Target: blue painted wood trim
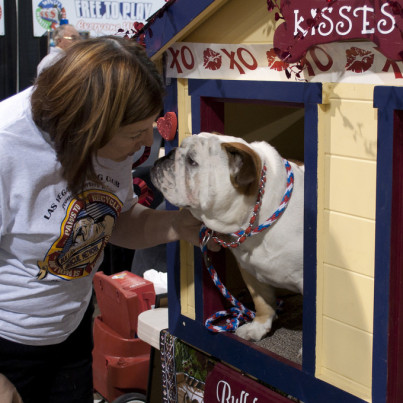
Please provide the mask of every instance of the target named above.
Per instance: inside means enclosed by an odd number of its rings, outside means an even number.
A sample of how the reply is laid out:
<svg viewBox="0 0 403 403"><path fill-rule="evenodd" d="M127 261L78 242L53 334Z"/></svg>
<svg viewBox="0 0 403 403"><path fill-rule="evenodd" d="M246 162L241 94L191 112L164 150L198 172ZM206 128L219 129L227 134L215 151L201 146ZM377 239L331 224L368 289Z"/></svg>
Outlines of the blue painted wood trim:
<svg viewBox="0 0 403 403"><path fill-rule="evenodd" d="M322 83L275 82L247 81L227 80L201 80L191 79L189 82L189 94L201 97L208 97L227 98L255 100L279 102L286 102L306 104L311 103L321 104L322 100ZM193 116L193 108L192 110L192 118Z"/></svg>
<svg viewBox="0 0 403 403"><path fill-rule="evenodd" d="M403 110L403 87L383 86L378 86L380 87L375 87L374 92L374 107L379 109L388 110L386 109L392 110L396 109Z"/></svg>
<svg viewBox="0 0 403 403"><path fill-rule="evenodd" d="M151 57L156 53L209 6L215 1L213 0L177 0L162 13L162 15L146 25L145 36L146 49L149 57Z"/></svg>
<svg viewBox="0 0 403 403"><path fill-rule="evenodd" d="M393 111L380 109L378 112L378 132L376 209L375 254L374 309L373 360L373 368L372 373L373 385L372 389L373 401L381 403L386 402L387 380L388 332L390 260L391 218L392 195L393 135Z"/></svg>
<svg viewBox="0 0 403 403"><path fill-rule="evenodd" d="M318 146L318 105L315 103L307 103L305 107L304 136L304 153L305 175L304 204L304 291L303 302L304 306L303 313L303 370L313 375L315 374L316 360L316 306L317 284L317 190L318 184L317 180L318 176L317 168Z"/></svg>
<svg viewBox="0 0 403 403"><path fill-rule="evenodd" d="M193 134L200 133L201 129L201 104L200 97L198 96L192 96L191 99L192 120L192 132ZM189 95L191 95L190 93L189 91Z"/></svg>
<svg viewBox="0 0 403 403"><path fill-rule="evenodd" d="M177 79L172 78L167 82L165 87L166 93L164 100L164 109L163 113L170 112L175 112L178 118L178 110L177 87ZM178 133L172 141L164 141L165 149L166 154L173 148L178 146Z"/></svg>
<svg viewBox="0 0 403 403"><path fill-rule="evenodd" d="M373 356L373 364L372 377L373 381L372 392L372 398L374 402L383 403L387 401L388 345L389 313L390 280L391 236L392 204L393 169L393 155L394 109L403 109L403 88L384 86L374 88L374 107L378 109L377 171L376 210L375 257L374 315Z"/></svg>
<svg viewBox="0 0 403 403"><path fill-rule="evenodd" d="M223 333L210 333L203 325L184 316L179 316L176 327L172 329L176 337L224 362L232 365L246 373L305 402L348 403L364 403L364 401L323 381L316 379L310 374L286 364L258 351L246 343L241 342L233 336Z"/></svg>
<svg viewBox="0 0 403 403"><path fill-rule="evenodd" d="M168 277L167 275L168 293L169 319L169 328L172 328L175 324L181 312L180 299L180 276L176 274L180 273L180 258L179 260L180 253L179 242L173 242L168 244L167 245L167 267ZM164 99L164 109L163 114L169 111L178 113L177 90L177 79L171 79L166 85L166 95ZM165 141L165 152L166 154L174 147L178 146L178 136L176 135L173 141L169 142ZM166 210L177 210L178 208L166 201Z"/></svg>
<svg viewBox="0 0 403 403"><path fill-rule="evenodd" d="M316 268L317 206L317 151L318 115L317 104L322 102L322 87L320 83L313 84L289 82L285 83L271 82L240 81L232 80L225 81L219 80L189 80L189 93L192 97L192 109L193 133L198 133L200 129L200 96L228 99L244 99L279 102L279 98L283 102L303 105L305 110L304 142L306 175L305 186L305 199L304 222L309 224L304 227L304 307L303 330L303 369L313 375L315 371L316 319L316 284L317 272ZM203 313L203 299L196 299L196 312ZM195 284L198 295L202 295L201 284Z"/></svg>

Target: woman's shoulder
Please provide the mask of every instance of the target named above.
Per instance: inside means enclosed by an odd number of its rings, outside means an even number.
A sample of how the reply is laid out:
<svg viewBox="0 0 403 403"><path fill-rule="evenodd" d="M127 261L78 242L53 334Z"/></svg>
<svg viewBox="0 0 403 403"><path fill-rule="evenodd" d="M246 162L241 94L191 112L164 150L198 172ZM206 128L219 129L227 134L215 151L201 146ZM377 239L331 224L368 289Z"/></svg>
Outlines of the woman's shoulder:
<svg viewBox="0 0 403 403"><path fill-rule="evenodd" d="M16 156L19 158L26 158L30 153L35 152L36 148L44 143L43 136L32 120L30 105L31 87L5 100L0 103L0 154L2 166L7 163Z"/></svg>
<svg viewBox="0 0 403 403"><path fill-rule="evenodd" d="M0 102L0 130L3 131L3 130L12 131L14 127L19 125L21 122L23 120L31 115L31 109L30 100L32 92L32 86Z"/></svg>

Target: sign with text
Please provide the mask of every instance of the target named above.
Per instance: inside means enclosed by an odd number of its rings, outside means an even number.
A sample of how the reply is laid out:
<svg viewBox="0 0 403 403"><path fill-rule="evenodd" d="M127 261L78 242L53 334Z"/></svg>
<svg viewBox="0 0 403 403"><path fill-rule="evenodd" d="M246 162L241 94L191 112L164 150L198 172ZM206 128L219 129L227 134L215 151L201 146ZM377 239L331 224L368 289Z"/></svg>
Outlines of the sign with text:
<svg viewBox="0 0 403 403"><path fill-rule="evenodd" d="M403 60L402 37L403 23L402 0L394 1L365 0L361 1L347 0L340 1L334 0L309 0L303 1L292 0L281 2L281 12L285 21L276 30L274 36L274 47L279 50L280 57L288 62L295 62L301 59L306 51L311 46L338 41L364 39L372 41L381 53L391 60Z"/></svg>
<svg viewBox="0 0 403 403"><path fill-rule="evenodd" d="M32 0L34 36L38 37L43 35L47 30L51 30L57 27L61 19L67 19L69 23L74 25L78 31L88 31L92 37L104 35L113 35L117 34L119 29L126 31L132 29L134 22L138 22L143 23L165 4L165 0L110 0L106 1L100 0Z"/></svg>
<svg viewBox="0 0 403 403"><path fill-rule="evenodd" d="M319 45L310 48L300 63L287 63L281 60L277 55L272 44L247 45L188 43L177 42L166 50L166 77L179 78L241 80L270 81L287 81L292 80L314 82L338 82L374 84L403 85L403 62L399 62L386 58L371 42L350 42Z"/></svg>
<svg viewBox="0 0 403 403"><path fill-rule="evenodd" d="M204 402L213 403L225 403L229 402L246 403L256 403L272 401L288 403L289 400L274 392L259 383L244 375L218 362L207 376L204 394Z"/></svg>
<svg viewBox="0 0 403 403"><path fill-rule="evenodd" d="M4 36L5 34L4 14L4 0L0 0L0 36Z"/></svg>

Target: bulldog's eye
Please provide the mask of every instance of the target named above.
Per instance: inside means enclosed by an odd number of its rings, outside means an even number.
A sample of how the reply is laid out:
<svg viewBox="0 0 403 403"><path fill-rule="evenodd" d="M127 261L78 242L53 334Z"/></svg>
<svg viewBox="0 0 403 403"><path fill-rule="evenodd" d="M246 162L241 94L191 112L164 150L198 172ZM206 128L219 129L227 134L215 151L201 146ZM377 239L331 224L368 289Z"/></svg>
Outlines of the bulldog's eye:
<svg viewBox="0 0 403 403"><path fill-rule="evenodd" d="M198 163L189 156L187 156L186 160L187 164L193 167L199 166L198 165Z"/></svg>

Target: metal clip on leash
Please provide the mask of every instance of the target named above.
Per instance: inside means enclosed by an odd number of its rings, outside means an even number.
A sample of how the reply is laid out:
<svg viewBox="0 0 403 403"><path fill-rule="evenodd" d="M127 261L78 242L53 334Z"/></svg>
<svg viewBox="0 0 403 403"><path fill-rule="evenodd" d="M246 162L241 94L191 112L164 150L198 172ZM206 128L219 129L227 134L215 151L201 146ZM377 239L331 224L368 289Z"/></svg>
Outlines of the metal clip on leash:
<svg viewBox="0 0 403 403"><path fill-rule="evenodd" d="M203 238L200 243L200 248L203 255L204 261L206 268L210 267L211 263L211 261L208 255L207 250L207 245L210 240L212 236L212 231L210 231L203 225L202 224L200 231L200 240L203 235ZM203 234L204 231L204 236Z"/></svg>

